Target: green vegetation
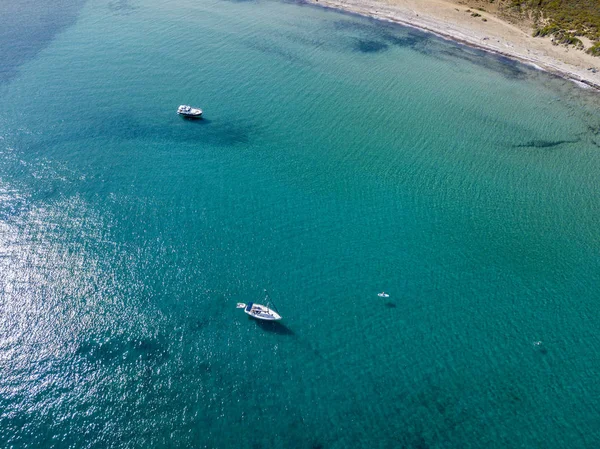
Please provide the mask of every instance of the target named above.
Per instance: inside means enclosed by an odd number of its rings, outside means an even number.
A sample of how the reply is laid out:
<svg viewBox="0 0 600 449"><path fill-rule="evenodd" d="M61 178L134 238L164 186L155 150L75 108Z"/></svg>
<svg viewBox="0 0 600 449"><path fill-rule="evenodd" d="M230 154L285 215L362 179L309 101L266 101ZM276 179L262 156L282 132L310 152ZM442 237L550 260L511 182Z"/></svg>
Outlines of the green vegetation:
<svg viewBox="0 0 600 449"><path fill-rule="evenodd" d="M600 0L505 0L505 4L511 9L532 19L535 24L534 36L553 36L555 44L573 45L583 50L584 46L579 37L585 37L597 43L588 49L589 53L600 57Z"/></svg>
<svg viewBox="0 0 600 449"><path fill-rule="evenodd" d="M597 42L591 47L587 50L588 53L594 56L600 56L600 42Z"/></svg>

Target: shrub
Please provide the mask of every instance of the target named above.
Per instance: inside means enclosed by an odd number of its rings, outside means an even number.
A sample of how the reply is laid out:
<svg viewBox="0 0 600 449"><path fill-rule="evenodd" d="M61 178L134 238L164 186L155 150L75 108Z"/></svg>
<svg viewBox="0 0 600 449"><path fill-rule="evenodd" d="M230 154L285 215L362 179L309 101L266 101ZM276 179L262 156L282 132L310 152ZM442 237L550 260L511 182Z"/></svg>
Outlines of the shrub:
<svg viewBox="0 0 600 449"><path fill-rule="evenodd" d="M587 52L588 53L594 56L600 56L600 42L596 42L593 46L588 49Z"/></svg>

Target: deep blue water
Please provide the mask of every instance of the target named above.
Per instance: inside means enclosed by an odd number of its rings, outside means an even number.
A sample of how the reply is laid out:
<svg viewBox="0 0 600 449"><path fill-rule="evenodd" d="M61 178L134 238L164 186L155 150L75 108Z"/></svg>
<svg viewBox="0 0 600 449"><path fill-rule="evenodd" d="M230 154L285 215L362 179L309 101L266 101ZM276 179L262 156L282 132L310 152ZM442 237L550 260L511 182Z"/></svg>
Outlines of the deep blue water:
<svg viewBox="0 0 600 449"><path fill-rule="evenodd" d="M600 100L597 94L527 67L416 31L306 5L271 1L64 0L47 7L23 0L0 5L0 432L0 448L594 448L600 446L599 259ZM237 302L261 301L266 288L285 319L277 326L253 321L235 307ZM181 102L204 108L204 121L181 120L174 112Z"/></svg>

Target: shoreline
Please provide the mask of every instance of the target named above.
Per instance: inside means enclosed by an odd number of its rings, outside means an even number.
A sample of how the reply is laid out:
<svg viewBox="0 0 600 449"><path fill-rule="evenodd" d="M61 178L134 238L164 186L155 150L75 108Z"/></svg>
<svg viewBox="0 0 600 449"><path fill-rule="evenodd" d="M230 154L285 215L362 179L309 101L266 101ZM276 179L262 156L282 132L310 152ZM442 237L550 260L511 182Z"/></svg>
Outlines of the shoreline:
<svg viewBox="0 0 600 449"><path fill-rule="evenodd" d="M309 4L352 13L378 20L394 23L432 33L439 37L514 60L571 81L581 87L600 91L600 57L594 57L576 49L553 45L549 39L535 38L516 27L490 14L481 13L487 21L477 21L464 13L468 11L468 6L461 3L443 0L306 0ZM588 68L595 68L595 73Z"/></svg>

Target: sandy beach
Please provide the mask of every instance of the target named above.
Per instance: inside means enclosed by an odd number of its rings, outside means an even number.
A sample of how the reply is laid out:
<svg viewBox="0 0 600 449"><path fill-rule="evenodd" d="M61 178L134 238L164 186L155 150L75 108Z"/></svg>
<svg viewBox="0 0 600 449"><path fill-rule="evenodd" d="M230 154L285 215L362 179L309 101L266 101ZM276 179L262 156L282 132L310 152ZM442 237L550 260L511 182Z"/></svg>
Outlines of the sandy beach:
<svg viewBox="0 0 600 449"><path fill-rule="evenodd" d="M572 80L584 86L592 87L600 90L600 58L592 56L574 48L553 44L550 38L533 38L531 29L527 25L510 23L492 12L478 10L466 2L445 0L307 0L314 4L347 11L383 20L399 23L432 32L443 37L499 54L536 66L542 69Z"/></svg>

